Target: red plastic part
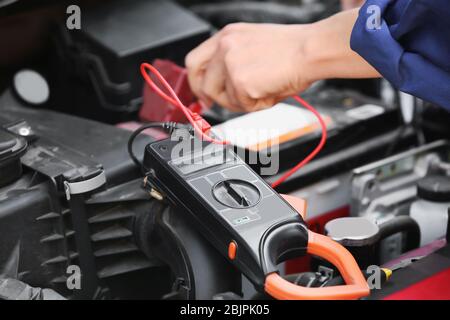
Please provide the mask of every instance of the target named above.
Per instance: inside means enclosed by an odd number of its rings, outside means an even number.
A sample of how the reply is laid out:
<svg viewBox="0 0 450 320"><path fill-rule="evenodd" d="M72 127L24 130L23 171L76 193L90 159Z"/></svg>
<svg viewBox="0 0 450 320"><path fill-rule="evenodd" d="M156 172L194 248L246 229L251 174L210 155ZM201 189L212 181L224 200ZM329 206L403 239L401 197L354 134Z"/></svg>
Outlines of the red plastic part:
<svg viewBox="0 0 450 320"><path fill-rule="evenodd" d="M143 105L139 114L140 119L145 122L153 121L164 122L170 121L181 122L188 122L182 111L174 105L163 99L145 83L143 90ZM153 64L160 72L162 76L166 79L182 102L189 107L191 111L197 113L201 112L201 107L197 104L193 104L195 98L191 90L188 82L186 69L181 67L170 61L166 60L155 60Z"/></svg>
<svg viewBox="0 0 450 320"><path fill-rule="evenodd" d="M222 145L228 144L227 140L219 140L212 137L209 134L210 125L196 112L194 110L201 107L201 102L193 103L188 107L181 101L174 88L173 88L159 71L159 70L149 63L142 63L140 69L145 81L152 90L159 96L183 113L187 120L189 121L197 135L205 141ZM157 82L162 86L162 88L158 86L152 78L152 77L156 77Z"/></svg>
<svg viewBox="0 0 450 320"><path fill-rule="evenodd" d="M407 288L387 296L384 300L450 300L450 268L449 268L421 281Z"/></svg>

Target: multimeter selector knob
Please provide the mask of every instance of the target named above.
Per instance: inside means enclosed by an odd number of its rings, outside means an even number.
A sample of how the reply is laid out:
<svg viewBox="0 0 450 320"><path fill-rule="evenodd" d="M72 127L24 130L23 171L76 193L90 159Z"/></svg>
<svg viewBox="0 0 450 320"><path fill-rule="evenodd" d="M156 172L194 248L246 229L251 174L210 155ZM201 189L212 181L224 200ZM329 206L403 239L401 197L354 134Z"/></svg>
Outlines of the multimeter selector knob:
<svg viewBox="0 0 450 320"><path fill-rule="evenodd" d="M222 204L228 207L235 208L248 208L254 206L260 201L261 195L259 189L253 184L243 180L233 179L218 182L213 188L213 194L216 200Z"/></svg>

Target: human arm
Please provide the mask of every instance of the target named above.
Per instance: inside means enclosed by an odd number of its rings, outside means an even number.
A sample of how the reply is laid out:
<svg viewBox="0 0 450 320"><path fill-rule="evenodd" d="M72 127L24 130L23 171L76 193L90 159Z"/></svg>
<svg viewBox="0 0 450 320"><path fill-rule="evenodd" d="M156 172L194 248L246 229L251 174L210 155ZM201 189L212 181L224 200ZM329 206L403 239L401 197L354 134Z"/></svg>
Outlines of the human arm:
<svg viewBox="0 0 450 320"><path fill-rule="evenodd" d="M339 13L329 18L312 24L300 25L246 24L233 24L226 27L190 53L185 59L192 91L206 104L210 104L214 101L234 111L253 111L272 106L287 97L304 91L315 81L331 78L361 78L380 77L379 73L368 63L350 48L350 39L353 27L358 15L357 9Z"/></svg>

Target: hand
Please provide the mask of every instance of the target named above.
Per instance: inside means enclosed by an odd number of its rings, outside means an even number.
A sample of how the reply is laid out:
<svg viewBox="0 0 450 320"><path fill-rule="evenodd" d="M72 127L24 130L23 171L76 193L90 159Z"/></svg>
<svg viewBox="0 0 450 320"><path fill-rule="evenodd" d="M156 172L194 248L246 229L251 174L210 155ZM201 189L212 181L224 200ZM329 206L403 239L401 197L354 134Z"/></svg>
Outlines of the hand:
<svg viewBox="0 0 450 320"><path fill-rule="evenodd" d="M215 101L222 106L234 111L254 111L272 106L281 100L291 95L297 94L309 87L312 81L307 77L309 73L305 60L302 56L304 41L309 28L305 25L244 24L240 23L229 25L190 53L186 59L190 85L193 91L202 101L208 105Z"/></svg>
<svg viewBox="0 0 450 320"><path fill-rule="evenodd" d="M341 6L342 10L347 10L359 7L363 5L365 0L341 0Z"/></svg>
<svg viewBox="0 0 450 320"><path fill-rule="evenodd" d="M195 95L207 105L216 102L222 106L234 111L254 111L270 107L289 96L305 91L314 81L332 78L365 78L380 77L379 73L359 55L350 49L350 36L359 12L354 9L339 13L331 17L313 24L299 25L251 24L233 24L228 26L188 54L186 61L190 85Z"/></svg>

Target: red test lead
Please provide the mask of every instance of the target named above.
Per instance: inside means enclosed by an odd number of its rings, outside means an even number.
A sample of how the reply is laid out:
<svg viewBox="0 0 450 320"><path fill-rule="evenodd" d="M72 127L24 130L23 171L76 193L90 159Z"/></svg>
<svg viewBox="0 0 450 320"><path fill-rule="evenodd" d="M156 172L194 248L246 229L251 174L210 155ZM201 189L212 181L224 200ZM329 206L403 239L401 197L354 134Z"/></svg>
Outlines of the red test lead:
<svg viewBox="0 0 450 320"><path fill-rule="evenodd" d="M199 113L193 112L183 104L173 89L155 67L148 63L141 63L141 72L146 82L160 97L181 110L194 129L197 134L206 141L218 144L225 145L229 143L225 140L218 140L211 137L207 134L211 130L211 126ZM292 96L296 101L315 115L318 120L321 127L322 135L320 142L314 150L298 164L280 177L279 179L272 183L272 187L276 188L290 177L297 171L311 161L323 148L327 139L327 128L324 120L318 111L304 100L298 96ZM151 78L148 72L154 75L167 91L169 95L159 88Z"/></svg>

